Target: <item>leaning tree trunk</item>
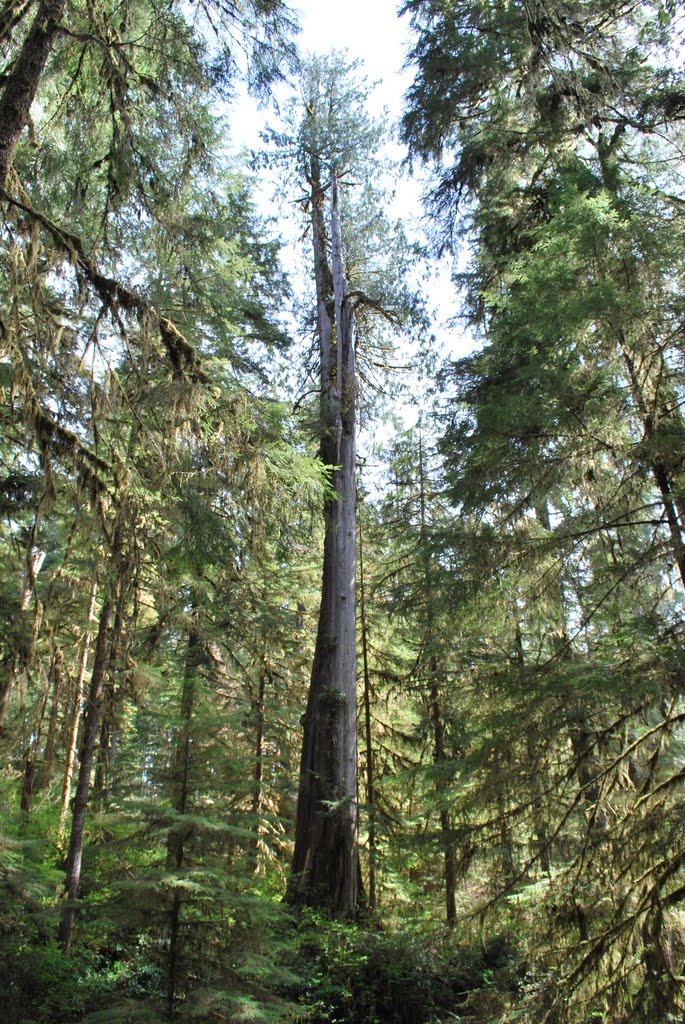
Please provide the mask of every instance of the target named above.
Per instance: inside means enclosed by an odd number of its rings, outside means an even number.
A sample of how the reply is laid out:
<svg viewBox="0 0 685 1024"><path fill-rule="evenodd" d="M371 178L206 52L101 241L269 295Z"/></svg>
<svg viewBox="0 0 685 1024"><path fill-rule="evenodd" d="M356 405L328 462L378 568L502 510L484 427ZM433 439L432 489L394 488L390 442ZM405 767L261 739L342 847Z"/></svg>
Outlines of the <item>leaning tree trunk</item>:
<svg viewBox="0 0 685 1024"><path fill-rule="evenodd" d="M21 50L5 82L0 98L0 190L5 188L19 138L28 121L30 109L34 99L45 67L57 37L66 6L66 0L41 0L33 23L27 35Z"/></svg>
<svg viewBox="0 0 685 1024"><path fill-rule="evenodd" d="M86 817L91 785L91 778L99 721L104 682L109 660L110 638L113 608L111 599L107 599L101 610L91 681L86 705L83 734L81 743L79 773L73 807L70 840L66 863L66 880L65 885L67 901L62 911L58 935L65 957L70 954L75 920L75 905L79 890Z"/></svg>
<svg viewBox="0 0 685 1024"><path fill-rule="evenodd" d="M295 846L288 897L291 902L321 907L333 913L355 913L359 886L359 866L357 842L356 603L356 462L355 435L356 395L352 304L349 300L342 256L338 186L334 173L331 185L331 261L329 265L324 215L325 197L318 168L313 160L310 204L321 362L321 458L331 471L331 492L324 505L325 531L320 614L304 729L297 811Z"/></svg>
<svg viewBox="0 0 685 1024"><path fill-rule="evenodd" d="M107 673L111 663L113 621L116 607L123 601L125 589L122 566L123 534L123 514L119 509L110 556L110 581L109 592L101 609L90 684L85 706L82 736L79 751L79 770L73 803L71 829L65 869L66 902L63 907L58 932L58 940L66 957L70 954L75 921L76 903L79 891L86 819L91 793L91 779L100 724L103 696Z"/></svg>

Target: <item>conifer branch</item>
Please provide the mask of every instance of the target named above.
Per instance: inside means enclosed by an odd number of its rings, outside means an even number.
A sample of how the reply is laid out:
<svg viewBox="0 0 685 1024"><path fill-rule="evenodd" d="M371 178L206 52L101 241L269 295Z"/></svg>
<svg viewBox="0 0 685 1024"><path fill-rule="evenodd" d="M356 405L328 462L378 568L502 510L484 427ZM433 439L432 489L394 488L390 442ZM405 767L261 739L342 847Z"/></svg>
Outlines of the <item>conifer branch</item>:
<svg viewBox="0 0 685 1024"><path fill-rule="evenodd" d="M196 350L170 319L159 312L142 296L119 281L104 274L87 254L80 237L57 225L44 214L10 194L4 189L0 189L0 198L29 217L32 222L47 230L64 255L71 261L102 302L115 316L120 308L140 319L148 319L157 324L161 341L167 352L175 376L186 376L193 382L208 383L209 379Z"/></svg>

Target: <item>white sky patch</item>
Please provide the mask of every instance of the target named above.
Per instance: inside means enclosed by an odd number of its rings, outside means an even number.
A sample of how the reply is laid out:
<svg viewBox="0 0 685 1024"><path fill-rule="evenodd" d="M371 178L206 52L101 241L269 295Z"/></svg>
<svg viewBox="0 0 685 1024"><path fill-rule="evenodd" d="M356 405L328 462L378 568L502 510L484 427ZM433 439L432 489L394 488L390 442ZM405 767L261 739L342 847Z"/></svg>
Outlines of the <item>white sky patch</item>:
<svg viewBox="0 0 685 1024"><path fill-rule="evenodd" d="M326 54L332 50L347 51L350 58L363 60L363 71L370 83L376 83L369 104L372 114L379 115L386 106L391 120L396 123L401 113L404 93L411 81L411 71L401 71L410 40L407 18L398 18L396 0L347 0L343 7L333 7L318 0L300 0L291 5L300 19L302 29L296 40L302 53ZM268 114L249 98L242 98L231 110L230 119L234 145L255 148L259 145L259 135Z"/></svg>
<svg viewBox="0 0 685 1024"><path fill-rule="evenodd" d="M300 45L302 50L321 53L335 49L348 51L350 57L363 60L366 74L371 82L378 82L371 101L372 112L377 113L387 105L392 119L396 120L401 112L403 94L411 80L411 71L401 72L410 40L407 17L399 18L397 14L398 6L395 0L349 0L340 8L332 8L318 0L301 0L296 6L302 13L302 30Z"/></svg>

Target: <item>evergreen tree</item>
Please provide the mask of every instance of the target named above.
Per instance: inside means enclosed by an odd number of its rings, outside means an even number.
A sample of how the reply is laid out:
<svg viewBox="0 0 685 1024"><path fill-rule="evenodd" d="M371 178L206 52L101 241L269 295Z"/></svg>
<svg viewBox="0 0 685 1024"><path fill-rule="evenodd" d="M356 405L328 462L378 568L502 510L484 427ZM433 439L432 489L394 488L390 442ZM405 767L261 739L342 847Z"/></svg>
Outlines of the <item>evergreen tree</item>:
<svg viewBox="0 0 685 1024"><path fill-rule="evenodd" d="M357 836L356 606L356 436L360 396L357 366L379 338L378 322L397 324L411 313L413 300L404 274L413 257L399 226L388 225L373 176L382 169L378 154L383 132L364 110L365 89L354 82L354 68L338 53L326 58L315 58L305 65L301 81L301 106L290 115L290 133L272 133L281 165L294 165L306 195L300 200L312 246L319 382L318 436L321 460L330 473L330 488L324 507L325 531L319 625L304 730L292 881L289 888L289 899L349 914L356 911L359 887Z"/></svg>
<svg viewBox="0 0 685 1024"><path fill-rule="evenodd" d="M680 901L679 868L668 825L643 840L660 794L673 794L678 743L665 741L682 697L668 667L680 662L682 421L679 406L682 367L673 329L673 301L681 290L679 185L667 170L679 141L679 77L668 68L674 13L661 7L583 4L443 5L408 3L420 33L413 55L418 68L404 130L417 155L440 158L433 198L437 241L445 246L466 232L475 244L474 270L463 279L474 320L483 332L484 348L448 371L452 400L443 435L453 505L478 540L480 592L507 597L484 635L502 655L479 673L493 702L474 706L473 769L502 804L478 829L485 838L494 822L506 826L514 851L502 888L520 887L534 875L552 870L555 916L547 914L548 932L563 936L560 959L546 959L552 974L524 1004L530 1019L572 1019L576 1010L622 1021L626 997L635 1011L665 1019L682 1011L673 975L657 972L676 921L668 911ZM505 769L496 767L491 751L509 747ZM643 949L642 967L636 970L630 949ZM617 897L601 902L608 880ZM573 852L559 859L568 840Z"/></svg>

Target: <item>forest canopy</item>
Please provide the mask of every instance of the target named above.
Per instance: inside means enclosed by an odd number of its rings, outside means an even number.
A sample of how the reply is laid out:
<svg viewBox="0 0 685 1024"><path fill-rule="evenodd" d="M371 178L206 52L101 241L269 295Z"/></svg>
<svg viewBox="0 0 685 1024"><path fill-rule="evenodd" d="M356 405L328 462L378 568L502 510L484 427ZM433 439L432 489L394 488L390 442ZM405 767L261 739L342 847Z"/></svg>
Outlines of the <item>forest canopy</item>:
<svg viewBox="0 0 685 1024"><path fill-rule="evenodd" d="M599 0L407 0L398 13L412 28L399 162L388 156L389 125L369 112L369 82L347 53L300 54L295 10L282 1L8 0L0 10L0 554L0 1001L8 1024L215 1024L521 1024L676 1024L685 1014L685 435L682 4ZM451 261L453 295L475 344L459 358L436 347L430 271L434 257ZM228 156L233 99L247 89L268 105L277 84L292 97L272 110L260 153ZM422 233L392 205L392 186L418 170L427 183ZM297 236L297 274L288 276L280 235ZM261 198L277 182L283 218L267 218Z"/></svg>

